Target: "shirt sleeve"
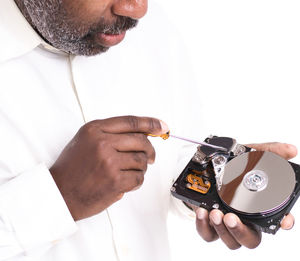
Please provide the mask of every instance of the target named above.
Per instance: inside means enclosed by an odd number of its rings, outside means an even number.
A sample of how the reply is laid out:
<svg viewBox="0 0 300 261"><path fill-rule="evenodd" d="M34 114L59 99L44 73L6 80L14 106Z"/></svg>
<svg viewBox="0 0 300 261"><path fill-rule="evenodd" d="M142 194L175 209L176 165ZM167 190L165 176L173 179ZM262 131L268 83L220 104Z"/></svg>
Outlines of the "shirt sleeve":
<svg viewBox="0 0 300 261"><path fill-rule="evenodd" d="M0 186L0 260L4 260L22 255L30 256L41 249L47 249L57 241L70 235L76 231L77 227L47 167L43 165L39 165L21 174Z"/></svg>

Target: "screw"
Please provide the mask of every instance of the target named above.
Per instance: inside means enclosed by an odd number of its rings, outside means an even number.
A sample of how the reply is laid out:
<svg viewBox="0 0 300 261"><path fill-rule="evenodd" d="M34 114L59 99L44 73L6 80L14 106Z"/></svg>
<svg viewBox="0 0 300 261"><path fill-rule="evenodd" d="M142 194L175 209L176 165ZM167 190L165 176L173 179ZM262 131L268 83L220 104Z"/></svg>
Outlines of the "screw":
<svg viewBox="0 0 300 261"><path fill-rule="evenodd" d="M215 209L219 209L219 205L220 204L216 203L211 207Z"/></svg>
<svg viewBox="0 0 300 261"><path fill-rule="evenodd" d="M245 153L246 149L246 147L242 145L238 145L238 146L235 152L235 155L239 155Z"/></svg>
<svg viewBox="0 0 300 261"><path fill-rule="evenodd" d="M225 158L222 156L218 156L213 159L213 160L216 165L221 165L225 163Z"/></svg>
<svg viewBox="0 0 300 261"><path fill-rule="evenodd" d="M274 230L276 229L276 225L271 225L270 224L269 229Z"/></svg>

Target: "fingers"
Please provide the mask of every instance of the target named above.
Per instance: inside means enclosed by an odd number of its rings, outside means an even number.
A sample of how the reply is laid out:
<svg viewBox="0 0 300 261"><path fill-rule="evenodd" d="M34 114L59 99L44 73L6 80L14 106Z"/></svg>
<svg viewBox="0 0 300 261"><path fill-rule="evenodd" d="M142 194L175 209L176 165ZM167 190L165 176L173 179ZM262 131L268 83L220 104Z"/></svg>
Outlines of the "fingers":
<svg viewBox="0 0 300 261"><path fill-rule="evenodd" d="M249 144L245 146L247 146L255 149L259 151L267 151L272 152L288 160L295 157L297 154L297 148L293 145L284 143L272 142L273 143L254 144Z"/></svg>
<svg viewBox="0 0 300 261"><path fill-rule="evenodd" d="M229 213L225 215L223 220L225 225L229 232L233 237L236 241L239 244L251 249L255 248L260 244L261 240L261 232L258 231L253 228L242 223L238 217L234 214L233 213Z"/></svg>
<svg viewBox="0 0 300 261"><path fill-rule="evenodd" d="M150 165L154 162L155 158L155 151L152 145L148 139L147 139L146 135L137 133L131 133L127 134L112 134L111 143L114 148L119 152L144 152L144 153L147 157L147 161ZM137 161L141 158L136 158ZM130 155L134 156L133 154Z"/></svg>
<svg viewBox="0 0 300 261"><path fill-rule="evenodd" d="M143 183L144 179L144 175L147 169L147 165L148 159L147 155L143 152L122 152L118 154L118 163L121 168L119 171L118 180L116 183L121 188L120 192L124 193L139 188Z"/></svg>
<svg viewBox="0 0 300 261"><path fill-rule="evenodd" d="M241 247L242 246L252 249L256 247L260 244L261 240L261 233L253 228L242 223L238 217L235 214L229 213L225 215L219 210L212 210L209 214L207 210L199 208L195 210L197 216L196 223L197 230L199 234L205 241L210 242L220 238L228 248L233 250ZM291 222L290 217L285 222Z"/></svg>
<svg viewBox="0 0 300 261"><path fill-rule="evenodd" d="M210 225L209 216L209 215L207 210L203 208L198 208L195 210L196 214L196 227L199 234L205 241L210 242L214 241L218 239L218 235L215 230L213 226Z"/></svg>
<svg viewBox="0 0 300 261"><path fill-rule="evenodd" d="M289 230L293 228L295 221L295 220L292 214L288 214L288 216L287 214L281 222L281 228L285 230Z"/></svg>
<svg viewBox="0 0 300 261"><path fill-rule="evenodd" d="M212 210L209 215L209 217L216 232L220 238L228 248L233 250L237 249L241 247L241 245L235 238L228 230L223 221L224 215L221 211L217 210Z"/></svg>
<svg viewBox="0 0 300 261"><path fill-rule="evenodd" d="M163 134L169 131L168 126L163 121L153 118L147 117L125 116L120 117L116 117L103 120L96 121L99 126L103 132L112 133L149 133L157 135Z"/></svg>
<svg viewBox="0 0 300 261"><path fill-rule="evenodd" d="M125 171L120 171L124 173L121 173L119 182L121 182L120 185L121 191L119 192L123 193L131 191L138 188L143 184L144 178L144 171L138 170L129 170Z"/></svg>
<svg viewBox="0 0 300 261"><path fill-rule="evenodd" d="M136 170L143 171L141 172L145 173L147 169L147 163L148 159L147 155L143 152L126 152L124 153L120 153L120 154L119 158L118 156L119 164L121 167L120 171Z"/></svg>
<svg viewBox="0 0 300 261"><path fill-rule="evenodd" d="M228 248L233 250L241 247L242 246L252 249L256 247L260 244L261 240L261 233L250 227L242 223L238 217L235 214L229 213L225 215L218 210L211 211L209 216L216 231L221 240L225 243Z"/></svg>

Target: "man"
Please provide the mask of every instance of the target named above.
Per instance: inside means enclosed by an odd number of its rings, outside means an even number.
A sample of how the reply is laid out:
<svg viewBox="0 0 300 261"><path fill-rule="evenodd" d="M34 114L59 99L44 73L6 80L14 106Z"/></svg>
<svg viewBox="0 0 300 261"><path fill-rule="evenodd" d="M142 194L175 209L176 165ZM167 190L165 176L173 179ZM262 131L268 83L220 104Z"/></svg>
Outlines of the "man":
<svg viewBox="0 0 300 261"><path fill-rule="evenodd" d="M149 14L136 30L125 39L126 31L136 25L138 20L146 14L147 0L101 0L97 1L73 0L2 0L0 4L0 31L1 35L0 62L1 85L0 106L1 127L0 172L1 183L0 190L0 260L169 260L166 219L170 204L176 212L189 216L193 212L181 202L170 197L169 189L175 176L179 174L178 155L186 154L180 143L156 139L148 140L145 133L162 134L171 128L181 133L188 129L190 133L199 133L201 123L197 112L198 96L192 85L190 75L186 69L181 47L173 29L166 24L164 17L155 5L151 6ZM235 249L243 245L250 248L256 247L260 241L260 233L242 224L236 216L215 211L209 213L202 209L195 209L197 231L207 241L212 241L220 237L229 248ZM258 149L272 151L286 158L294 157L297 151L292 145L272 143L252 146ZM293 217L289 215L282 221L282 227L289 230L293 225ZM133 116L114 117L119 115L139 115ZM167 124L155 118L165 119ZM110 52L105 51L117 44Z"/></svg>

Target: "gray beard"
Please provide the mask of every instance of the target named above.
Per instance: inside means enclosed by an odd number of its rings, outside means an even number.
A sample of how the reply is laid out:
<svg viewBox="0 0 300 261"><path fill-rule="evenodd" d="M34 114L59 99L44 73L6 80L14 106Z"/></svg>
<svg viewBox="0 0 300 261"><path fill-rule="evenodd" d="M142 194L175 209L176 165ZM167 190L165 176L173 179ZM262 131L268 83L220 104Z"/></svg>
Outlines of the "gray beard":
<svg viewBox="0 0 300 261"><path fill-rule="evenodd" d="M63 10L61 0L46 0L42 1L36 0L23 0L24 4L33 26L44 39L54 47L60 50L76 55L82 55L91 56L108 50L108 48L94 44L90 39L83 39L84 35L82 35L86 28L83 24L79 25L74 24L74 22L69 20L64 9Z"/></svg>
<svg viewBox="0 0 300 261"><path fill-rule="evenodd" d="M110 48L99 45L93 41L92 34L96 32L104 32L117 33L123 30L127 30L137 25L137 21L126 17L118 17L116 23L112 25L109 25L105 23L104 19L100 20L97 24L86 24L81 21L77 23L69 18L66 11L63 7L62 0L15 0L26 18L46 42L50 43L53 47L71 54L78 55L92 56L106 51Z"/></svg>

